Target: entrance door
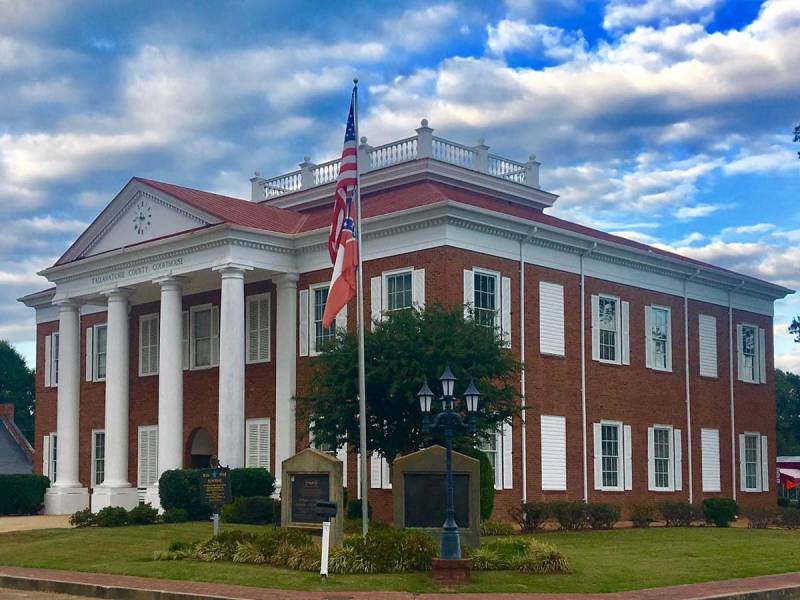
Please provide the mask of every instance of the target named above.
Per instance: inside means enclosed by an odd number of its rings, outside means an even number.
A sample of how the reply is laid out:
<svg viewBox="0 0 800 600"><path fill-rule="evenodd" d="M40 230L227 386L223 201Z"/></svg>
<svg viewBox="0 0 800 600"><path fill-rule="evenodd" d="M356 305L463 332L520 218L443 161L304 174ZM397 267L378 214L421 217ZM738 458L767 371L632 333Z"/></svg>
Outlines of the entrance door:
<svg viewBox="0 0 800 600"><path fill-rule="evenodd" d="M211 436L205 428L197 428L190 437L189 445L190 463L190 468L209 468L210 459L213 453Z"/></svg>

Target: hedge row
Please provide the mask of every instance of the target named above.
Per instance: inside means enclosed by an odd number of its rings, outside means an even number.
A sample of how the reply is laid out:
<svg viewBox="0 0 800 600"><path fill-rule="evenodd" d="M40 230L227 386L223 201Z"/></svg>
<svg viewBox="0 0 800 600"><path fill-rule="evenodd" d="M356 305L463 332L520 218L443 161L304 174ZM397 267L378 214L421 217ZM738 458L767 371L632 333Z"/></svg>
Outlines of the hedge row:
<svg viewBox="0 0 800 600"><path fill-rule="evenodd" d="M42 508L45 493L50 484L49 479L44 476L29 474L13 474L11 475L0 475L0 515L24 515L37 514Z"/></svg>

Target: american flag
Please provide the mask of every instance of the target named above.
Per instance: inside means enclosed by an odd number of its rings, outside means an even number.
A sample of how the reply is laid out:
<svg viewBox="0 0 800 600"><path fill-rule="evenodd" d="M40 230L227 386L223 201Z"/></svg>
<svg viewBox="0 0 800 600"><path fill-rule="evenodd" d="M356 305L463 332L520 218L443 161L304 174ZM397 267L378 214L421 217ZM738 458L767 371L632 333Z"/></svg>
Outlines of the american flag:
<svg viewBox="0 0 800 600"><path fill-rule="evenodd" d="M356 88L353 89L340 163L340 167L334 194L334 205L328 243L328 249L332 263L336 263L336 258L345 220L351 217L350 212L352 194L357 182L357 145L354 113Z"/></svg>

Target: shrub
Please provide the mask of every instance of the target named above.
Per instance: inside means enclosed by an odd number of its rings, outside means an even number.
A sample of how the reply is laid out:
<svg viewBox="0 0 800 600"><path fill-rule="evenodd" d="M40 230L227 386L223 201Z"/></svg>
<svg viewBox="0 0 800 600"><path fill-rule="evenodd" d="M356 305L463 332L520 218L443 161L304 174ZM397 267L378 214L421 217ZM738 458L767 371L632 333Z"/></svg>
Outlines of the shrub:
<svg viewBox="0 0 800 600"><path fill-rule="evenodd" d="M503 570L508 568L508 563L502 559L498 551L492 547L485 545L471 550L469 554L472 569L478 571Z"/></svg>
<svg viewBox="0 0 800 600"><path fill-rule="evenodd" d="M793 507L780 509L780 522L783 527L792 530L800 529L800 509Z"/></svg>
<svg viewBox="0 0 800 600"><path fill-rule="evenodd" d="M648 527L652 522L656 520L656 510L651 504L639 504L631 506L631 520L634 526L639 528Z"/></svg>
<svg viewBox="0 0 800 600"><path fill-rule="evenodd" d="M509 536L514 534L514 530L513 525L505 521L489 519L481 522L480 531L481 536Z"/></svg>
<svg viewBox="0 0 800 600"><path fill-rule="evenodd" d="M192 557L194 553L195 544L181 541L177 541L170 544L168 551L156 551L153 555L153 560L181 560Z"/></svg>
<svg viewBox="0 0 800 600"><path fill-rule="evenodd" d="M703 501L703 510L706 521L713 523L718 527L728 527L729 523L733 521L738 513L738 506L733 499L725 498L710 498Z"/></svg>
<svg viewBox="0 0 800 600"><path fill-rule="evenodd" d="M587 505L581 501L562 501L553 503L551 505L552 514L557 520L562 529L572 531L586 528L588 524L587 516Z"/></svg>
<svg viewBox="0 0 800 600"><path fill-rule="evenodd" d="M231 492L233 499L244 497L265 496L269 497L275 492L275 479L272 473L262 468L238 468L230 470L229 474L231 485Z"/></svg>
<svg viewBox="0 0 800 600"><path fill-rule="evenodd" d="M617 505L602 503L590 503L585 506L586 518L590 526L594 529L611 529L619 519L620 515L620 509Z"/></svg>
<svg viewBox="0 0 800 600"><path fill-rule="evenodd" d="M90 507L73 514L69 519L70 525L78 528L87 527L95 524L95 515L92 513Z"/></svg>
<svg viewBox="0 0 800 600"><path fill-rule="evenodd" d="M357 519L360 521L362 517L362 501L359 499L348 501L346 505L346 515L347 519ZM371 519L372 517L372 505L368 503L368 518Z"/></svg>
<svg viewBox="0 0 800 600"><path fill-rule="evenodd" d="M209 538L197 544L194 550L193 557L199 560L210 562L223 561L231 561L236 553L240 544L253 541L255 536L245 532L236 530L232 531L223 531L216 537Z"/></svg>
<svg viewBox="0 0 800 600"><path fill-rule="evenodd" d="M108 506L100 510L95 517L96 524L100 527L116 527L126 525L128 522L128 512L125 508Z"/></svg>
<svg viewBox="0 0 800 600"><path fill-rule="evenodd" d="M128 512L128 523L138 525L154 524L158 519L158 511L152 507L149 503L145 504L141 504L135 507Z"/></svg>
<svg viewBox="0 0 800 600"><path fill-rule="evenodd" d="M777 511L771 507L755 507L747 510L746 515L748 519L748 527L754 529L765 529L776 520L777 515Z"/></svg>
<svg viewBox="0 0 800 600"><path fill-rule="evenodd" d="M50 485L49 479L44 476L29 474L15 474L11 475L0 475L0 515L20 515L37 514L41 509L43 503L45 491Z"/></svg>
<svg viewBox="0 0 800 600"><path fill-rule="evenodd" d="M437 545L433 538L429 535L421 531L408 530L403 532L403 537L400 546L400 553L393 570L400 571L426 571L431 569L433 559L437 556L438 552Z"/></svg>
<svg viewBox="0 0 800 600"><path fill-rule="evenodd" d="M659 504L659 511L667 526L672 527L690 526L695 516L695 509L690 503L681 501L666 501Z"/></svg>
<svg viewBox="0 0 800 600"><path fill-rule="evenodd" d="M276 509L277 501L267 496L254 496L250 497L241 497L237 498L232 502L222 507L221 514L223 521L230 523L257 524L267 524L276 522ZM279 512L277 516L279 519Z"/></svg>
<svg viewBox="0 0 800 600"><path fill-rule="evenodd" d="M357 574L370 573L372 566L363 556L355 545L346 543L341 547L331 549L329 556L329 572L339 574Z"/></svg>
<svg viewBox="0 0 800 600"><path fill-rule="evenodd" d="M784 508L789 507L790 505L790 499L787 497L778 497L778 498L777 502L779 507Z"/></svg>
<svg viewBox="0 0 800 600"><path fill-rule="evenodd" d="M512 568L525 573L550 574L567 573L571 570L567 559L553 545L533 540L531 540L525 553L520 556L511 563Z"/></svg>
<svg viewBox="0 0 800 600"><path fill-rule="evenodd" d="M374 572L391 572L398 561L401 544L403 535L402 531L393 527L384 527L378 528L372 527L364 540L364 555L374 566Z"/></svg>
<svg viewBox="0 0 800 600"><path fill-rule="evenodd" d="M512 508L510 512L511 518L515 520L519 526L521 531L525 533L529 533L537 530L551 514L552 507L544 502L526 502Z"/></svg>
<svg viewBox="0 0 800 600"><path fill-rule="evenodd" d="M508 540L499 540L468 551L468 556L473 570L515 570L527 573L535 573L544 574L569 572L570 568L567 559L553 545L533 540L526 541L519 538Z"/></svg>
<svg viewBox="0 0 800 600"><path fill-rule="evenodd" d="M486 520L490 519L492 515L495 493L495 479L494 470L488 457L485 452L474 448L458 448L457 450L466 455L477 459L480 463L480 516L481 520Z"/></svg>
<svg viewBox="0 0 800 600"><path fill-rule="evenodd" d="M211 513L211 509L201 498L202 487L201 480L201 472L196 469L166 470L159 479L159 495L162 508L166 511L172 508L182 508L186 511L190 519L195 520L207 519Z"/></svg>
<svg viewBox="0 0 800 600"><path fill-rule="evenodd" d="M174 507L168 509L164 511L162 518L165 523L180 523L185 522L189 520L189 515L185 508Z"/></svg>

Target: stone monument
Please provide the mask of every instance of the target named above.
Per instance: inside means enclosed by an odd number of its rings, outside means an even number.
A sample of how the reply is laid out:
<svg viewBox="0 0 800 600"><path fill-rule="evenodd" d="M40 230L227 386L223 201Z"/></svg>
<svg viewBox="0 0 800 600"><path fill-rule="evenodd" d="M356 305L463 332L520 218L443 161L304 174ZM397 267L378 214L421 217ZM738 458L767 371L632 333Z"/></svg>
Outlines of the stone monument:
<svg viewBox="0 0 800 600"><path fill-rule="evenodd" d="M281 526L322 531L322 519L317 513L317 502L322 501L336 502L337 507L337 516L331 520L331 546L338 546L342 544L345 513L343 485L343 463L336 457L312 448L307 448L282 462L281 513Z"/></svg>
<svg viewBox="0 0 800 600"><path fill-rule="evenodd" d="M395 459L392 466L392 476L394 515L394 522L396 527L421 529L439 539L445 518L445 448L436 445ZM455 520L458 526L462 544L478 547L480 540L480 462L476 459L454 451L452 455Z"/></svg>

